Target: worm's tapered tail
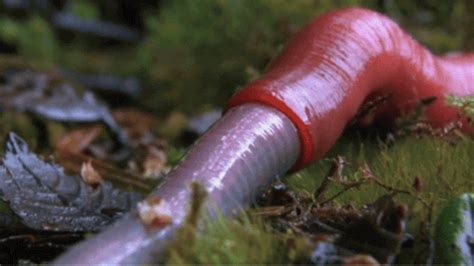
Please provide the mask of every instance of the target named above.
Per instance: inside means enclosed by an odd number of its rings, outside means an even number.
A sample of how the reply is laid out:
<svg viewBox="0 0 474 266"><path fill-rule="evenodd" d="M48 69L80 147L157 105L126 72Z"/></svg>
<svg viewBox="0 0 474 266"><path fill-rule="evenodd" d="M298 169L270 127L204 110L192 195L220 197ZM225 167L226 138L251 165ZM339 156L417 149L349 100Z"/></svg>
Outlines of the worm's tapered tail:
<svg viewBox="0 0 474 266"><path fill-rule="evenodd" d="M228 110L221 120L197 142L180 164L168 176L166 181L151 194L167 202L172 219L172 223L161 228L144 227L134 210L103 232L73 248L59 259L56 263L136 263L153 261L154 255L162 250L182 222L189 202L189 185L193 182L200 182L209 194L207 205L211 211L217 208L227 214L251 201L261 189L269 184L275 176L283 174L291 167L300 168L320 158L334 144L346 125L356 114L363 101L373 95L382 95L390 97L388 103L380 109L379 115L390 119L408 112L421 100L435 96L437 100L426 109L427 120L437 127L458 118L458 110L445 106L443 97L449 94L460 95L474 94L474 55L442 57L434 56L410 37L395 23L388 18L375 12L357 8L352 8L329 13L315 20L300 31L283 52L270 66L265 74L239 92L231 99ZM472 130L464 120L466 132Z"/></svg>

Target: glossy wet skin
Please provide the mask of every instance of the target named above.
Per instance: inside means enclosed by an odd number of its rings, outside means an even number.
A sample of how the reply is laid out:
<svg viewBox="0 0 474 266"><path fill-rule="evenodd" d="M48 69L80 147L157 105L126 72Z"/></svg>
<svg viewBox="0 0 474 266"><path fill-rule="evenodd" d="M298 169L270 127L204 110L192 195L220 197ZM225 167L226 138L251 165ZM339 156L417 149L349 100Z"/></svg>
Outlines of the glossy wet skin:
<svg viewBox="0 0 474 266"><path fill-rule="evenodd" d="M284 174L297 160L300 146L296 129L286 116L272 108L257 104L246 104L232 109L197 142L177 167L170 172L162 186L154 190L150 197L158 196L167 203L171 211L172 223L160 228L145 226L139 219L136 211L132 211L106 230L87 241L79 244L57 260L57 264L71 263L90 264L104 263L109 264L138 263L156 262L158 253L162 252L172 238L175 231L183 223L191 196L190 186L192 182L199 182L208 193L206 206L212 214L218 208L224 215L228 215L249 203L278 176Z"/></svg>
<svg viewBox="0 0 474 266"><path fill-rule="evenodd" d="M75 247L58 259L55 263L139 263L148 262L164 248L183 219L189 202L189 184L194 181L201 182L209 194L207 205L211 212L217 208L227 215L249 202L278 175L284 174L298 160L295 168L300 168L322 157L336 141L346 125L355 115L366 98L375 94L388 95L390 100L379 112L379 116L391 119L399 114L408 112L422 99L433 96L439 97L427 110L427 120L437 127L457 118L458 111L445 106L442 98L447 94L465 95L474 93L474 56L436 57L417 43L387 17L368 10L353 8L329 13L317 19L302 29L279 57L272 64L262 78L250 84L231 99L227 113L193 148L176 169L170 173L165 183L153 192L168 201L173 211L173 223L162 229L150 230L143 226L135 212L130 213L102 233ZM465 124L466 131L472 130Z"/></svg>
<svg viewBox="0 0 474 266"><path fill-rule="evenodd" d="M282 53L269 67L262 77L245 87L232 98L229 107L251 102L257 102L272 106L286 114L298 128L302 146L302 153L296 168L300 168L322 157L336 142L346 125L355 115L362 104L369 96L378 95L389 96L386 105L380 108L379 117L386 119L392 119L413 109L420 100L434 96L438 98L426 111L426 119L436 127L458 119L458 110L447 107L444 103L444 97L449 94L462 95L474 94L474 54L442 57L435 56L409 36L391 19L372 11L359 8L349 8L329 13L318 18L303 28L294 38ZM465 126L466 131L474 132Z"/></svg>

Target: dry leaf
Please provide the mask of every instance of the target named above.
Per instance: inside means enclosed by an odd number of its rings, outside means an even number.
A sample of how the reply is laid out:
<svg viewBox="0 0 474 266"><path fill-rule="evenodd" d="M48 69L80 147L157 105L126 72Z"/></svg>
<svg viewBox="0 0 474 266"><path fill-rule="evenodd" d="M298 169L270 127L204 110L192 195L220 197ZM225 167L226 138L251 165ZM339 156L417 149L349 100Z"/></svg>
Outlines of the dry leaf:
<svg viewBox="0 0 474 266"><path fill-rule="evenodd" d="M80 174L82 178L85 183L90 185L95 188L96 187L102 183L103 183L103 180L99 173L95 170L90 161L86 163L83 163L81 167Z"/></svg>

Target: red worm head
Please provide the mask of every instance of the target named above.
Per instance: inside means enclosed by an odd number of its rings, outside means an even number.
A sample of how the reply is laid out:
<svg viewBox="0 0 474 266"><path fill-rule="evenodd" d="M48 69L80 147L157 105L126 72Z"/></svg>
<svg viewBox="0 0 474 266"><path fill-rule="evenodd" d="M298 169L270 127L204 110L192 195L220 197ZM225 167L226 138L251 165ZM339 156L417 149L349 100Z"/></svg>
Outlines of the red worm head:
<svg viewBox="0 0 474 266"><path fill-rule="evenodd" d="M301 145L301 154L295 168L300 168L322 157L332 146L341 134L347 124L356 114L359 108L368 97L375 95L387 96L389 100L378 113L385 118L393 118L411 111L420 101L426 98L436 97L435 102L428 106L425 113L427 121L437 127L460 118L459 110L445 106L444 97L451 94L460 96L474 94L474 54L438 57L416 42L393 21L389 18L376 12L360 8L350 8L328 13L316 19L302 29L288 45L282 53L268 68L261 78L244 87L231 98L228 108L251 102L256 102L276 108L287 116L298 129ZM464 130L473 130L465 124Z"/></svg>

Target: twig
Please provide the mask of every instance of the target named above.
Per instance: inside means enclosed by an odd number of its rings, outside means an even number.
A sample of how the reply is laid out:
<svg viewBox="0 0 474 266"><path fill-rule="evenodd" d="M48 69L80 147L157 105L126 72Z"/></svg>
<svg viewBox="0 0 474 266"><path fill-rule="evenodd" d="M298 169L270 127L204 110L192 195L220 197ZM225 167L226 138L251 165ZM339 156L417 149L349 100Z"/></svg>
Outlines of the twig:
<svg viewBox="0 0 474 266"><path fill-rule="evenodd" d="M331 180L331 178L336 178L340 180L342 178L342 174L346 164L347 164L345 158L341 156L337 156L336 158L333 158L331 167L328 173L324 178L321 184L316 190L313 194L313 197L315 201L323 194L329 184Z"/></svg>

